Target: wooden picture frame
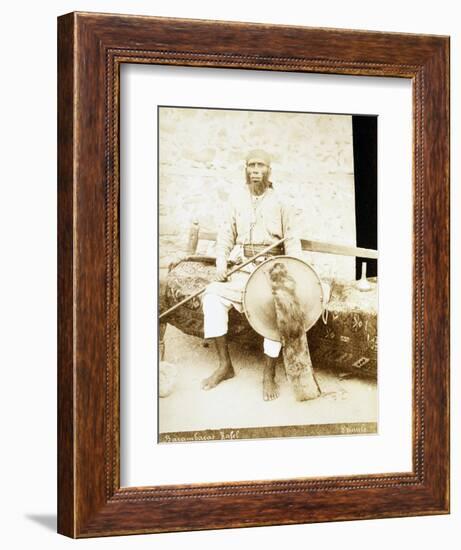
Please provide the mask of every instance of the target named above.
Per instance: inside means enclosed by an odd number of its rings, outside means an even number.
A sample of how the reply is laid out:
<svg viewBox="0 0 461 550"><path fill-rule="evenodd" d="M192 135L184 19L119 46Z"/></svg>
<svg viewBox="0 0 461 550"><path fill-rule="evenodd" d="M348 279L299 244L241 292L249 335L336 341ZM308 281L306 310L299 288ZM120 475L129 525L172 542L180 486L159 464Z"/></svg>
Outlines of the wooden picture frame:
<svg viewBox="0 0 461 550"><path fill-rule="evenodd" d="M74 538L128 534L438 514L449 513L449 37L207 21L83 13L71 13L58 19L58 153L58 293L58 532ZM413 139L413 224L413 471L376 475L144 487L120 487L119 228L119 83L121 63L135 63L355 75L400 77L412 80L414 116Z"/></svg>

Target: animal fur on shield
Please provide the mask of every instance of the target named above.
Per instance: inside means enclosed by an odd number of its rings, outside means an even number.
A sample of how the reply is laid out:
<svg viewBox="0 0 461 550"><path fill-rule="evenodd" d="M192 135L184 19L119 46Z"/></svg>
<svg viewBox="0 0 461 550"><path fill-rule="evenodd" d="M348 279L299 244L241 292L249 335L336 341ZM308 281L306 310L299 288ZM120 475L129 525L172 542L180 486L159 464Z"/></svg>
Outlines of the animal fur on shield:
<svg viewBox="0 0 461 550"><path fill-rule="evenodd" d="M316 398L321 393L313 371L304 325L304 316L296 294L296 282L289 274L285 265L281 262L276 262L269 272L269 276L274 300L277 324L283 347L283 356L286 373L293 387L296 399L300 401Z"/></svg>

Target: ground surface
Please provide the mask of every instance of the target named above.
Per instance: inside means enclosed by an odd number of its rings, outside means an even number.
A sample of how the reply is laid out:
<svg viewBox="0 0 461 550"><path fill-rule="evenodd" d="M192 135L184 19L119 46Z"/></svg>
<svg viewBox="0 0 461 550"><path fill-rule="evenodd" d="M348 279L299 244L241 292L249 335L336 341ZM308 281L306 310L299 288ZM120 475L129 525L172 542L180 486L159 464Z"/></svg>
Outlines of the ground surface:
<svg viewBox="0 0 461 550"><path fill-rule="evenodd" d="M281 363L277 367L277 381L280 387L280 396L276 401L267 402L262 399L262 374L263 356L252 350L243 349L231 344L230 351L236 373L234 378L223 382L217 387L208 391L201 390L201 381L211 373L217 364L214 346L204 347L202 340L182 333L169 324L165 335L166 345L165 360L177 367L177 377L173 392L167 397L159 399L159 415L160 433L211 429L260 427L273 426L373 422L377 422L377 385L371 381L349 378L341 378L340 373L331 373L316 369L316 376L322 391L322 397L311 401L299 402L295 400Z"/></svg>

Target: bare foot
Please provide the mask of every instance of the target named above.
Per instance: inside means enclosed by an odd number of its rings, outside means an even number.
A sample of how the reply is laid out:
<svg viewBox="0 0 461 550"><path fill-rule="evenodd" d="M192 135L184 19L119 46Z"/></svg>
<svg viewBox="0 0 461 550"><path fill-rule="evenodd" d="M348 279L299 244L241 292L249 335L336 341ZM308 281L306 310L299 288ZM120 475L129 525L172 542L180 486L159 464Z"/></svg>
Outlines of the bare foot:
<svg viewBox="0 0 461 550"><path fill-rule="evenodd" d="M221 382L227 379L229 379L235 376L235 372L232 365L226 365L224 366L220 366L213 372L211 376L203 380L201 386L203 390L209 390L217 386Z"/></svg>
<svg viewBox="0 0 461 550"><path fill-rule="evenodd" d="M264 373L263 380L263 398L265 401L276 400L279 396L279 391L277 383L275 382L275 378L270 369L266 369Z"/></svg>

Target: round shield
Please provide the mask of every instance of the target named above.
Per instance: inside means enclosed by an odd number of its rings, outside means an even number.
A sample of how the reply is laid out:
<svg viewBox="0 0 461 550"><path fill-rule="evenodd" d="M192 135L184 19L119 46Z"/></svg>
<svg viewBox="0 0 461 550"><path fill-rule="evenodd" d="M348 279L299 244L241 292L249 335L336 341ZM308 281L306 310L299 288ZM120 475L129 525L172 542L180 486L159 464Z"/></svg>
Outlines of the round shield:
<svg viewBox="0 0 461 550"><path fill-rule="evenodd" d="M261 335L271 340L280 341L274 301L274 293L278 293L279 299L287 300L296 299L304 316L304 327L306 332L313 326L322 314L323 302L323 291L320 279L316 272L309 264L297 258L288 256L275 256L263 262L250 274L243 293L243 308L249 323L254 330Z"/></svg>

